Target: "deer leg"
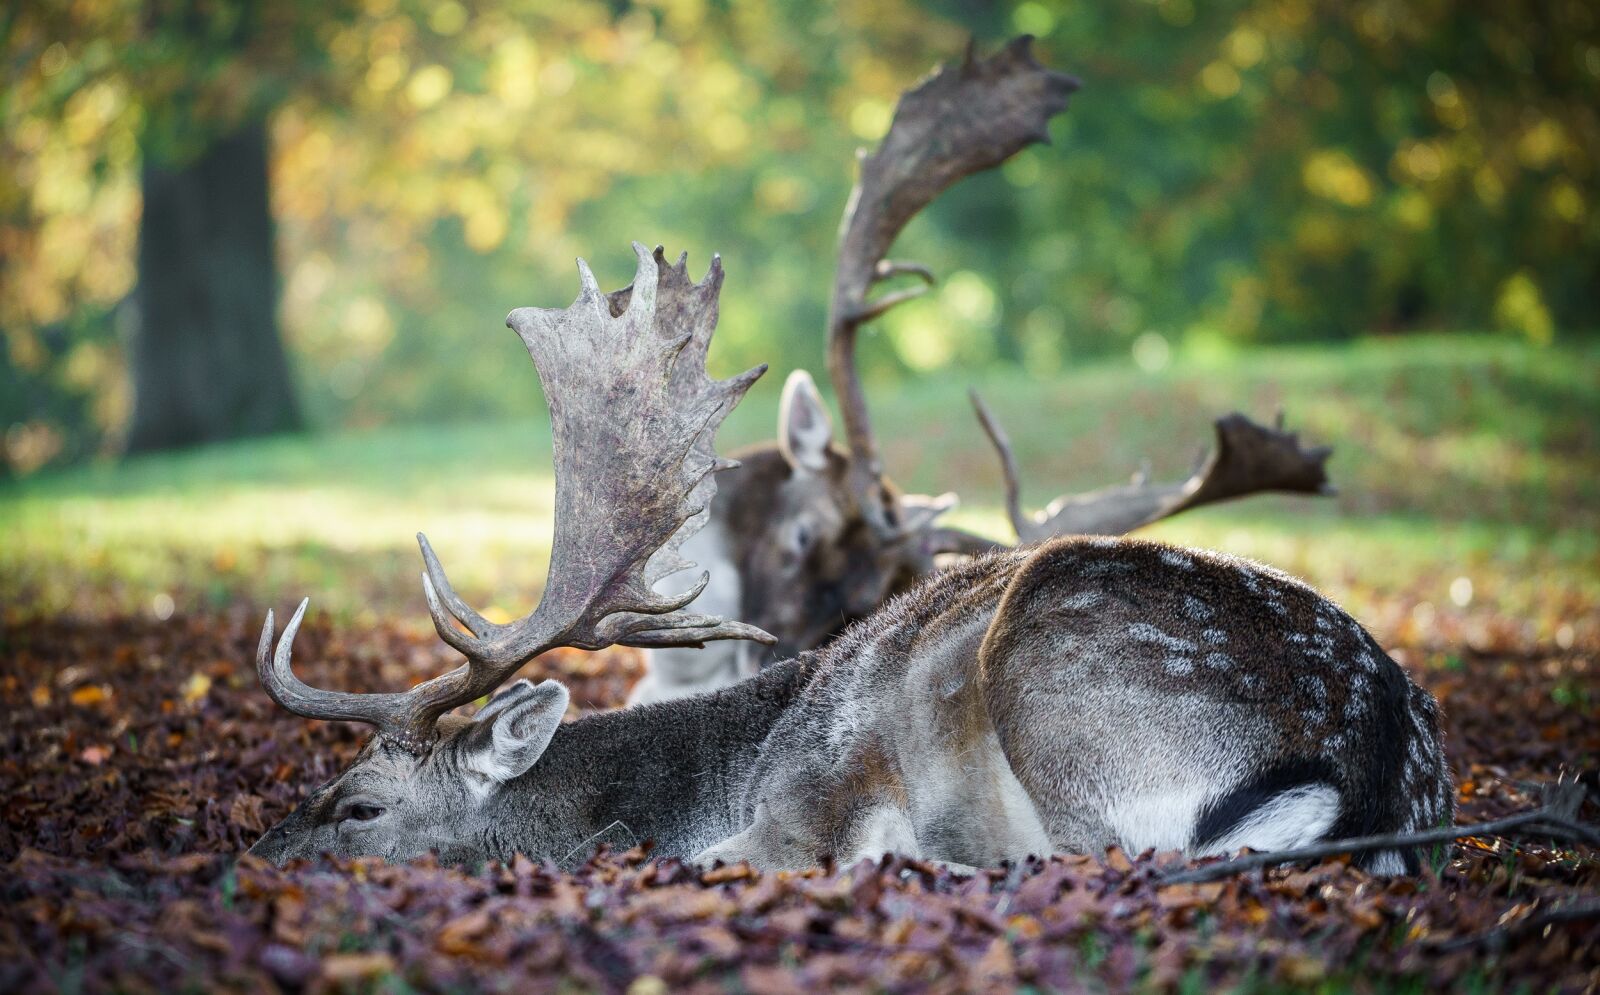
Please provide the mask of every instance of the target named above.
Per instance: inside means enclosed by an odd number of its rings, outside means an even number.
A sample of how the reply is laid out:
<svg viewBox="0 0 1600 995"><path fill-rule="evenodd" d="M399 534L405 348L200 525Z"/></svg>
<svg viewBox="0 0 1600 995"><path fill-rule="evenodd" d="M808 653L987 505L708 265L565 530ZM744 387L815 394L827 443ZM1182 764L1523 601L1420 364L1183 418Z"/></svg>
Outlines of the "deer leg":
<svg viewBox="0 0 1600 995"><path fill-rule="evenodd" d="M922 852L910 816L903 805L892 802L884 802L865 809L854 819L848 835L851 841L851 851L841 863L852 865L863 860L877 861L890 854L920 859Z"/></svg>

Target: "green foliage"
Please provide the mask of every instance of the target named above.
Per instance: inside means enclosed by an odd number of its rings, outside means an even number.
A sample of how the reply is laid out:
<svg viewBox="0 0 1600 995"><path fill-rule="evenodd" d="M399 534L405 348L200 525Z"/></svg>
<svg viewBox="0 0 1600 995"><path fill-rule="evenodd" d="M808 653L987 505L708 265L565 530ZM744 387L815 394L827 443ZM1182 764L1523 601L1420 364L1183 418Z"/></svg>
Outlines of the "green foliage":
<svg viewBox="0 0 1600 995"><path fill-rule="evenodd" d="M1344 338L1417 329L1493 329L1537 343L1599 327L1600 197L1600 16L1583 0L1490 5L1158 0L1102 5L1036 0L987 7L909 0L826 3L552 0L370 0L332 3L85 1L12 6L0 21L8 84L0 88L1 426L10 426L2 464L21 471L113 441L128 408L121 347L108 318L132 289L141 156L181 157L241 117L272 112L275 196L285 280L282 315L312 416L324 426L533 414L540 404L508 364L498 317L516 305L565 302L575 290L570 258L584 254L608 284L626 280L630 237L687 249L700 266L721 250L730 268L719 357L726 371L758 361L818 367L835 229L851 180L851 151L883 134L896 94L937 61L957 55L969 31L993 42L1019 30L1039 34L1044 58L1085 82L1046 146L956 188L909 228L898 254L928 262L943 278L937 293L891 314L862 345L867 374L878 379L999 363L1046 377L1089 356L1119 354L1155 370L1175 355L1224 355L1243 344Z"/></svg>

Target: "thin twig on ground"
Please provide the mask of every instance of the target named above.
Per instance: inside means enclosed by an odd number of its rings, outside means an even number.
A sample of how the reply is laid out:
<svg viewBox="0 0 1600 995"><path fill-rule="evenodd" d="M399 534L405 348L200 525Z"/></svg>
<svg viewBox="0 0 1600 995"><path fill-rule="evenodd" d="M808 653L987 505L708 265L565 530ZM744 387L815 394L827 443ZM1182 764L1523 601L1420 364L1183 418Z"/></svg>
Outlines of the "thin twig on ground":
<svg viewBox="0 0 1600 995"><path fill-rule="evenodd" d="M1600 847L1600 831L1577 817L1588 791L1578 779L1564 777L1542 788L1542 803L1539 807L1497 819L1470 825L1454 825L1413 832L1382 834L1326 842L1286 850L1251 854L1170 873L1160 878L1160 884L1201 883L1219 880L1271 866L1383 850L1445 843L1468 837L1517 833Z"/></svg>

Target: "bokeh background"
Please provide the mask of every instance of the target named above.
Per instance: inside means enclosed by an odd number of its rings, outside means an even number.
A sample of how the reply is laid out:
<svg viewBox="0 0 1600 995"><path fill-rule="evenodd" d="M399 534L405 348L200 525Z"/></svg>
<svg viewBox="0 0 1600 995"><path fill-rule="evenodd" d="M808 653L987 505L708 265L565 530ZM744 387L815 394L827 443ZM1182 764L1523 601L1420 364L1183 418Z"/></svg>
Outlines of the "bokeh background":
<svg viewBox="0 0 1600 995"><path fill-rule="evenodd" d="M565 304L577 289L572 257L584 255L609 287L631 277L630 238L688 250L695 267L721 251L729 269L713 371L775 367L726 432L731 444L771 437L777 387L790 367L819 369L837 223L853 177L853 152L883 136L898 92L967 44L1033 33L1042 59L1084 81L1051 142L956 187L913 223L896 250L940 274L937 291L877 322L860 347L892 473L913 489L962 492L964 521L1000 535L999 474L963 401L967 383L983 385L1017 441L1034 507L1060 491L1120 481L1147 459L1158 477L1185 473L1216 415L1236 407L1264 419L1281 407L1314 441L1334 443L1338 500L1265 499L1187 517L1159 533L1260 556L1306 574L1369 616L1422 627L1482 609L1530 639L1580 639L1600 605L1600 175L1600 10L1586 0L1493 3L1278 0L996 3L413 0L239 2L77 0L7 5L0 17L7 79L0 91L0 477L0 597L8 613L188 611L315 592L327 608L360 614L417 608L411 533L426 527L471 591L520 614L539 581L549 532L547 443L536 379L501 317L514 306Z"/></svg>

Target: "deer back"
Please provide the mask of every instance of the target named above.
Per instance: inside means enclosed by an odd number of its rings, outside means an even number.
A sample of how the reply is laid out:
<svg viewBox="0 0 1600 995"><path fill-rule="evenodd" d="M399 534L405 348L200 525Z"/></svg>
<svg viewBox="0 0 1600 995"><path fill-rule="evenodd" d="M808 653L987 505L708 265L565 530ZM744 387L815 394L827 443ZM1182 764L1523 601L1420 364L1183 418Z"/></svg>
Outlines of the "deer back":
<svg viewBox="0 0 1600 995"><path fill-rule="evenodd" d="M903 815L923 855L968 865L1044 852L1098 852L1110 845L1220 853L1241 846L1288 846L1327 837L1415 828L1449 818L1452 792L1439 737L1436 706L1349 616L1310 588L1274 570L1236 559L1140 541L1076 538L980 558L934 577L824 648L804 692L774 726L740 799L750 829L710 855L804 863L826 852L843 857L871 855L871 827L892 824L885 811ZM1397 871L1408 854L1382 854L1375 866Z"/></svg>
<svg viewBox="0 0 1600 995"><path fill-rule="evenodd" d="M1306 585L1274 569L1226 556L1131 540L1059 540L1043 546L1014 579L983 645L979 672L988 709L1013 768L1058 834L1118 835L1136 851L1146 845L1196 849L1224 840L1255 803L1296 786L1325 786L1332 815L1320 834L1341 836L1419 827L1450 815L1451 795L1439 737L1437 706L1347 613Z"/></svg>

